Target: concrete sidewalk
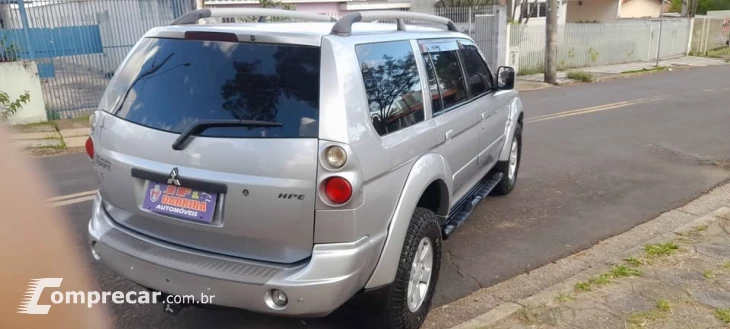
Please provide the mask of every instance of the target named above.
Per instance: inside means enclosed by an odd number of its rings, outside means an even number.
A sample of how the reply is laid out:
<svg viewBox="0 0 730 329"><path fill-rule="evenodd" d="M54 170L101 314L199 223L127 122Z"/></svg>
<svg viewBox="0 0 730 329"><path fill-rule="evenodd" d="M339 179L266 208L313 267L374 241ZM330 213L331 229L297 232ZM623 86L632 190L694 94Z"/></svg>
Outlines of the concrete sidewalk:
<svg viewBox="0 0 730 329"><path fill-rule="evenodd" d="M646 244L641 251L616 263L604 272L564 286L552 292L551 299L527 303L510 317L492 326L483 327L496 329L519 328L724 328L730 327L730 208L724 207L693 222L692 227L684 227L675 231L675 237L669 241Z"/></svg>
<svg viewBox="0 0 730 329"><path fill-rule="evenodd" d="M609 239L590 249L555 262L537 270L486 289L503 302L489 311L451 329L565 328L730 328L730 184L726 184L684 206L664 214L621 235ZM540 289L526 297L506 302L514 292L542 285L541 281L557 272L569 272L579 262L589 262L595 265L551 286ZM475 300L481 296L476 294L464 299Z"/></svg>
<svg viewBox="0 0 730 329"><path fill-rule="evenodd" d="M568 71L581 71L590 73L599 81L607 79L611 79L622 76L632 76L628 73L642 73L641 70L651 70L656 68L656 62L636 62L632 63L590 67L572 69ZM660 61L660 67L664 67L669 69L676 68L701 67L719 65L729 65L724 59L692 56L684 57ZM517 89L521 91L541 89L551 86L544 83L544 74L540 74L518 76ZM576 82L577 81L567 78L567 71L559 71L557 74L557 84L562 85Z"/></svg>
<svg viewBox="0 0 730 329"><path fill-rule="evenodd" d="M82 150L90 133L90 129L86 118L79 119L57 120L37 124L14 126L10 126L12 144L17 147L25 150L34 155L49 155Z"/></svg>

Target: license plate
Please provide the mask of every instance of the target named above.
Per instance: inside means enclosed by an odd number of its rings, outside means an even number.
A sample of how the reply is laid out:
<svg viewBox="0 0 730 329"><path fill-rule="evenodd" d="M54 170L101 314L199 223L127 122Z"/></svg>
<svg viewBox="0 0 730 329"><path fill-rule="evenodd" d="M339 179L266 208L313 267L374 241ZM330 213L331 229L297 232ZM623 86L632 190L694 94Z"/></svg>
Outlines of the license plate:
<svg viewBox="0 0 730 329"><path fill-rule="evenodd" d="M183 187L150 181L147 188L143 205L144 208L154 213L172 216L207 223L211 223L217 199L217 194L206 193L206 192Z"/></svg>

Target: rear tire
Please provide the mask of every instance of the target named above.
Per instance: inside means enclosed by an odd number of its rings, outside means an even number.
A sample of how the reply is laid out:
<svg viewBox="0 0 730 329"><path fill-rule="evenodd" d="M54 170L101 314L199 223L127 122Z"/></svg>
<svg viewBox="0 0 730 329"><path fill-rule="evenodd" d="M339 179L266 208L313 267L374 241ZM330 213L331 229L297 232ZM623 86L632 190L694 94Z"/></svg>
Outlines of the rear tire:
<svg viewBox="0 0 730 329"><path fill-rule="evenodd" d="M435 214L430 210L416 207L407 231L396 274L386 301L386 315L388 326L392 329L416 329L421 326L429 310L439 276L442 242L441 230ZM430 255L425 251L430 247ZM418 301L414 296L422 296ZM426 276L427 267L431 268ZM420 259L416 259L418 255Z"/></svg>
<svg viewBox="0 0 730 329"><path fill-rule="evenodd" d="M521 160L522 140L522 124L518 122L513 137L510 141L511 144L510 149L510 158L506 161L499 161L495 167L496 172L500 172L503 174L502 178L498 184L493 190L491 194L498 195L507 195L513 190L516 184ZM512 160L515 167L511 168ZM512 157L516 155L516 159Z"/></svg>

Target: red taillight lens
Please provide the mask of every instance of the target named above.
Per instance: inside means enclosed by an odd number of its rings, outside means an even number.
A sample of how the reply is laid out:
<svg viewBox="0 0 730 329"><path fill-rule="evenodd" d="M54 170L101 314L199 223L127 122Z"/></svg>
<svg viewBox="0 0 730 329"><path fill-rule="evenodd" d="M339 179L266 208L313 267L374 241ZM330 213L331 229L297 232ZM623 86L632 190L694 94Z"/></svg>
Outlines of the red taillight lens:
<svg viewBox="0 0 730 329"><path fill-rule="evenodd" d="M94 146L91 137L90 137L86 140L85 147L86 151L91 160L92 159L94 158Z"/></svg>
<svg viewBox="0 0 730 329"><path fill-rule="evenodd" d="M352 194L352 188L350 183L345 179L341 177L330 177L325 183L324 189L327 196L332 202L341 204L347 202L350 198Z"/></svg>

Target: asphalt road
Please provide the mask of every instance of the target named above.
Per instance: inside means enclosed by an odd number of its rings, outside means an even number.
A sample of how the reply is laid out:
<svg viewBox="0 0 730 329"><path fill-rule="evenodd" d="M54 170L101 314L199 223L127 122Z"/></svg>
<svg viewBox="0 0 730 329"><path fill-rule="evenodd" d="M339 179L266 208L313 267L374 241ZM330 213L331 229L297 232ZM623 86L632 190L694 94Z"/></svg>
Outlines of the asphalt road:
<svg viewBox="0 0 730 329"><path fill-rule="evenodd" d="M661 73L630 79L527 92L522 94L526 117L522 166L516 191L506 197L492 197L483 202L471 217L446 243L435 304L451 302L481 287L489 286L591 246L601 240L623 232L660 214L683 204L730 178L730 149L730 97L730 65ZM317 328L370 327L367 306L356 299L326 318L314 320L286 319L261 316L238 310L187 309L178 316L167 316L155 305L126 305L112 306L113 321L118 328L196 328L200 327L243 328ZM39 165L59 196L96 189L96 179L84 154L76 154L38 159ZM141 290L138 286L93 263L86 247L86 226L90 213L90 201L59 207L76 233L79 250L86 255L100 290Z"/></svg>

